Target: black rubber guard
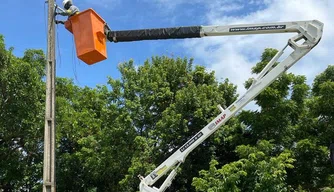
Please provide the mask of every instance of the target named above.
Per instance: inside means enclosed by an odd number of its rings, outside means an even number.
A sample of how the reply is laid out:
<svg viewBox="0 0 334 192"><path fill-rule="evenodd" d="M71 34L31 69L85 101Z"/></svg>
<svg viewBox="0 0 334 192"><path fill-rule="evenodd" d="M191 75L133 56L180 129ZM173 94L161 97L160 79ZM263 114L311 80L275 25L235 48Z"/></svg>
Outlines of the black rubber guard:
<svg viewBox="0 0 334 192"><path fill-rule="evenodd" d="M113 31L109 31L107 35L107 39L112 42L124 42L135 41L148 40L169 39L194 38L200 38L201 26L190 26L188 27L179 27L167 28L145 29L133 30Z"/></svg>

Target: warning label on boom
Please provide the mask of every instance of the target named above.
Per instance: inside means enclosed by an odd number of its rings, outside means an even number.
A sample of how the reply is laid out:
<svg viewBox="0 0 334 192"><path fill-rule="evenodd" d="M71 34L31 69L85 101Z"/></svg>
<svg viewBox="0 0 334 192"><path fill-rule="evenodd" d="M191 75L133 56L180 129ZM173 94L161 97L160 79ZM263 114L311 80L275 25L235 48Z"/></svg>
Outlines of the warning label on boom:
<svg viewBox="0 0 334 192"><path fill-rule="evenodd" d="M198 133L192 138L183 146L181 147L180 151L183 152L197 140L202 136L204 135L202 134L204 133L200 132Z"/></svg>
<svg viewBox="0 0 334 192"><path fill-rule="evenodd" d="M277 30L286 29L286 25L270 25L266 26L255 26L243 27L239 27L231 28L230 27L229 32L238 32L249 31L253 31L270 30Z"/></svg>

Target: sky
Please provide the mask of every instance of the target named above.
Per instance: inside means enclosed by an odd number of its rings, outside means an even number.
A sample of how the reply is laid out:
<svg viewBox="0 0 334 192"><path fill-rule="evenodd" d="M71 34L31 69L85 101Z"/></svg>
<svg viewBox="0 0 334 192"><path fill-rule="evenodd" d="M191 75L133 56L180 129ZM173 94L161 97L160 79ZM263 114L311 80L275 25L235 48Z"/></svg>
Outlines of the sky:
<svg viewBox="0 0 334 192"><path fill-rule="evenodd" d="M80 0L74 0L74 4L78 6L82 11L91 8L95 10L108 24L112 30L120 30L200 25L206 26L213 25L250 24L270 22L311 20L315 19L324 23L324 31L322 39L316 47L292 67L289 71L299 75L305 75L310 85L316 75L325 70L329 64L334 64L333 57L334 41L332 37L334 33L334 0L190 0ZM72 78L77 85L93 87L107 83L107 77L117 78L121 77L116 67L120 63L133 59L135 64L139 66L146 60L154 56L166 55L172 57L181 57L194 58L195 64L202 65L209 70L215 70L217 80L228 78L232 83L238 86L238 93L242 94L245 90L243 84L248 78L253 77L251 69L260 59L261 55L265 48L283 49L289 38L296 34L277 34L213 37L209 37L194 39L161 40L132 42L108 43L107 48L108 59L90 66L76 58L76 53L73 35L66 30L63 25L57 25L56 36L57 76ZM47 42L46 28L47 24L47 5L44 0L1 0L0 5L2 9L0 13L2 20L0 27L0 34L4 36L7 47L14 47L14 54L21 57L26 49L41 49L46 50ZM56 0L57 4L61 5L62 0ZM67 19L62 16L57 19Z"/></svg>

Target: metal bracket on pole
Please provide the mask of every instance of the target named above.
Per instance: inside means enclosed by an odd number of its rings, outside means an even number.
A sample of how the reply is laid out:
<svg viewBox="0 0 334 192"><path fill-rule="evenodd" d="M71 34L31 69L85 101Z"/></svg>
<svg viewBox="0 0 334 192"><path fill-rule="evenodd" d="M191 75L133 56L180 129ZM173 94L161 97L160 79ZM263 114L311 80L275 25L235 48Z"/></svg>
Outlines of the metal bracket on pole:
<svg viewBox="0 0 334 192"><path fill-rule="evenodd" d="M54 2L55 10L59 10L62 14L63 13L66 11L64 10L55 3Z"/></svg>

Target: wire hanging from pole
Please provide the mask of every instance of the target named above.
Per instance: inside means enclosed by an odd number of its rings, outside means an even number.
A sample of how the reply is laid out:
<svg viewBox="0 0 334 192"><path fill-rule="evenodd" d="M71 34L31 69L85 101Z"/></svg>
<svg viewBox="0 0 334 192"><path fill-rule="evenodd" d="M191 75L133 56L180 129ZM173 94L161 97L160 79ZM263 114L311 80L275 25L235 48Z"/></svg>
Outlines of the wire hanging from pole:
<svg viewBox="0 0 334 192"><path fill-rule="evenodd" d="M59 37L58 28L58 24L57 26L57 31L56 29L57 36L56 34L57 38L57 42L56 40L57 47L58 51L57 49L59 61L59 67L61 67L62 63L61 55L60 50L60 44Z"/></svg>
<svg viewBox="0 0 334 192"><path fill-rule="evenodd" d="M80 84L80 83L77 76L76 65L77 64L76 61L75 57L75 53L74 42L75 44L74 39L74 37L72 37L72 57L73 69L72 67L74 75L74 76L77 83Z"/></svg>

